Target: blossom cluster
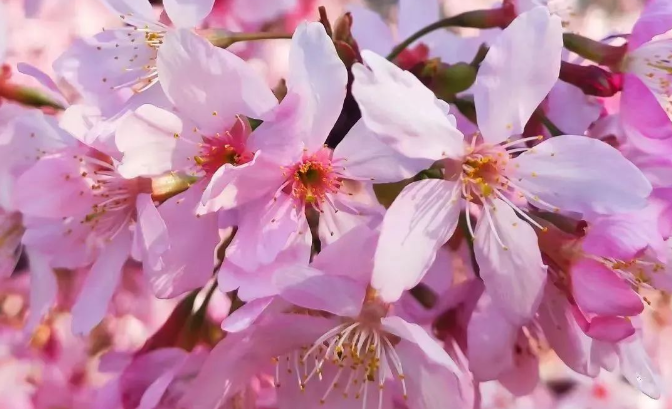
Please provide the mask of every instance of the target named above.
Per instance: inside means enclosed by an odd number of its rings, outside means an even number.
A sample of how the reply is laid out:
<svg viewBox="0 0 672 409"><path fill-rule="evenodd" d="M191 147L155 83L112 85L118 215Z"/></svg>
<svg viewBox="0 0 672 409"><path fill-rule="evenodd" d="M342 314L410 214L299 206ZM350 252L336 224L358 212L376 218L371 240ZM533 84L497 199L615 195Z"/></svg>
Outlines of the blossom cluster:
<svg viewBox="0 0 672 409"><path fill-rule="evenodd" d="M0 64L5 59L0 81L0 406L13 408L194 409L250 408L377 408L416 409L513 407L528 398L538 407L625 407L624 390L652 405L672 387L672 358L665 343L672 328L672 41L672 1L652 0L643 7L630 33L596 40L572 30L571 17L555 0L505 0L491 7L443 17L438 0L400 0L394 25L363 5L352 5L337 15L311 0L166 0L155 6L147 0L89 0L112 11L105 30L69 41L48 68L14 61L9 6L0 1ZM551 380L555 375L579 385L564 403ZM41 2L25 1L26 13L39 13Z"/></svg>

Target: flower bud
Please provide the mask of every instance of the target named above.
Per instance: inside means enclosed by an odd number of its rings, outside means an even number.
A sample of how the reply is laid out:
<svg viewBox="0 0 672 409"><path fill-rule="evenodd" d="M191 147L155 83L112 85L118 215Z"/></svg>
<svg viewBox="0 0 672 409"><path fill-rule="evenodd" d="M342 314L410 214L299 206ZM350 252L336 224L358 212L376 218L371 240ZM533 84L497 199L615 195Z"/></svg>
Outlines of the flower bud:
<svg viewBox="0 0 672 409"><path fill-rule="evenodd" d="M38 108L50 108L58 110L62 110L66 108L60 103L52 98L47 94L37 89L11 83L9 80L11 76L11 71L7 65L4 65L0 74L0 100L4 99L16 102L28 106Z"/></svg>
<svg viewBox="0 0 672 409"><path fill-rule="evenodd" d="M602 97L610 97L622 90L622 75L605 70L597 66L585 66L569 63L563 61L561 66L560 75L560 79L581 89L586 95L590 95Z"/></svg>

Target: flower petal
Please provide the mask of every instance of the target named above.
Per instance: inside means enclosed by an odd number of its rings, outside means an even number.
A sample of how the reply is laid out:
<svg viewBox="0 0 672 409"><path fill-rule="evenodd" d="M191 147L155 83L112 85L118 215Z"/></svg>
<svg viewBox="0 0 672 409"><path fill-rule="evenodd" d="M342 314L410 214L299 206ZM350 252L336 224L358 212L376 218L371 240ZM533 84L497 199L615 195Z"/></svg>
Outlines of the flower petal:
<svg viewBox="0 0 672 409"><path fill-rule="evenodd" d="M519 15L500 35L490 47L488 53L479 70L474 90L474 96L479 128L486 142L494 144L506 140L509 136L522 133L527 122L533 113L548 94L558 79L563 45L561 19L557 16L551 15L547 7L537 7L527 12Z"/></svg>
<svg viewBox="0 0 672 409"><path fill-rule="evenodd" d="M243 332L230 334L217 344L210 354L193 384L200 387L189 389L178 406L193 409L211 409L228 400L247 384L252 376L267 366L272 358L285 355L306 345L310 345L322 335L337 325L335 321L319 317L295 314L282 314L263 321Z"/></svg>
<svg viewBox="0 0 672 409"><path fill-rule="evenodd" d="M231 210L273 192L279 186L286 177L278 164L273 162L262 152L257 152L250 162L237 166L226 164L218 169L207 184L202 196L203 207L198 212L202 214L219 210Z"/></svg>
<svg viewBox="0 0 672 409"><path fill-rule="evenodd" d="M209 15L212 10L215 0L164 0L163 3L164 8L168 16L175 25L179 27L192 28L197 26L203 19Z"/></svg>
<svg viewBox="0 0 672 409"><path fill-rule="evenodd" d="M325 311L343 317L356 317L360 312L366 292L366 284L357 281L349 277L329 274L308 266L295 265L283 268L276 272L273 277L274 284L278 289L280 296L294 305L318 311ZM334 294L339 294L335 298Z"/></svg>
<svg viewBox="0 0 672 409"><path fill-rule="evenodd" d="M277 100L261 76L257 74L247 63L229 51L215 47L207 40L186 29L180 29L166 34L163 45L159 49L157 63L160 82L166 94L179 111L197 124L201 133L213 135L228 130L235 121L238 114L258 119L277 104ZM220 89L213 88L213 84L220 84L223 78L226 79L226 88Z"/></svg>
<svg viewBox="0 0 672 409"><path fill-rule="evenodd" d="M154 20L154 11L149 1L145 0L103 0L103 3L107 5L112 11L124 16L132 15L136 17L150 20Z"/></svg>
<svg viewBox="0 0 672 409"><path fill-rule="evenodd" d="M514 366L513 355L513 348L517 339L519 328L513 325L503 317L498 307L487 293L483 293L480 298L467 326L467 352L470 370L478 382L494 380Z"/></svg>
<svg viewBox="0 0 672 409"><path fill-rule="evenodd" d="M140 176L152 176L159 175L172 170L185 170L194 165L193 158L199 151L196 141L192 139L191 129L186 128L180 118L170 112L151 105L144 105L124 116L118 125L115 137L116 144L123 156L122 160L118 168L119 173L126 178L132 178Z"/></svg>
<svg viewBox="0 0 672 409"><path fill-rule="evenodd" d="M418 159L408 158L389 146L384 142L385 138L375 134L367 128L363 120L359 120L347 134L334 150L334 159L343 159L345 168L343 172L345 177L352 178L356 180L369 179L375 183L391 183L412 177L421 171L430 167L435 162L431 159Z"/></svg>
<svg viewBox="0 0 672 409"><path fill-rule="evenodd" d="M55 275L49 264L48 258L41 254L31 251L27 251L28 255L31 281L30 286L30 312L25 326L25 330L28 334L35 329L48 311L55 304L58 291L58 286Z"/></svg>
<svg viewBox="0 0 672 409"><path fill-rule="evenodd" d="M221 327L224 331L233 333L242 331L250 327L271 304L275 299L275 297L264 297L246 303L223 320Z"/></svg>
<svg viewBox="0 0 672 409"><path fill-rule="evenodd" d="M308 150L312 151L319 148L325 141L341 112L346 93L346 87L348 80L347 70L338 55L332 41L327 34L323 25L317 22L301 24L296 30L293 36L289 57L289 72L287 80L288 93L299 94L307 106L308 111L304 120L309 129L308 138L304 142Z"/></svg>
<svg viewBox="0 0 672 409"><path fill-rule="evenodd" d="M273 262L281 251L286 247L292 234L309 234L304 231L305 217L297 211L293 201L289 195L282 193L275 200L271 197L260 199L253 207L249 208L242 214L235 237L227 249L226 255L229 260L246 271L253 271L264 265Z"/></svg>
<svg viewBox="0 0 672 409"><path fill-rule="evenodd" d="M517 179L516 184L550 205L564 211L574 212L606 214L625 212L644 208L648 204L646 200L652 190L651 185L641 171L616 149L601 141L582 136L563 135L546 140L513 160L514 168L512 176ZM538 202L533 199L531 203L544 207L548 207Z"/></svg>
<svg viewBox="0 0 672 409"><path fill-rule="evenodd" d="M584 313L611 316L632 316L640 314L643 310L643 304L637 293L622 279L614 272L601 263L589 258L584 258L577 262L571 269L571 275L572 291L577 304Z"/></svg>
<svg viewBox="0 0 672 409"><path fill-rule="evenodd" d="M357 63L351 68L355 78L352 91L362 113L362 120L368 129L380 137L381 141L405 156L418 159L437 160L447 157L457 158L464 152L463 135L456 129L454 116L448 114L448 106L439 102L431 91L409 72L404 71L382 57L370 51L362 51L362 57L369 68Z"/></svg>
<svg viewBox="0 0 672 409"><path fill-rule="evenodd" d="M502 310L502 314L514 325L524 325L534 316L540 303L546 278L546 267L542 261L536 234L530 225L518 218L513 209L499 199L494 199L491 208L486 210L491 216L481 215L475 230L474 252L486 290L493 300Z"/></svg>
<svg viewBox="0 0 672 409"><path fill-rule="evenodd" d="M440 4L435 0L400 0L398 13L399 17L398 25L399 41L403 41L419 30L435 22L441 18L440 13Z"/></svg>
<svg viewBox="0 0 672 409"><path fill-rule="evenodd" d="M406 403L410 408L425 409L462 408L472 407L465 403L470 398L461 395L460 378L465 374L458 374L430 360L421 348L414 344L404 340L394 347L403 366L405 381L408 389Z"/></svg>
<svg viewBox="0 0 672 409"><path fill-rule="evenodd" d="M162 255L169 249L171 245L166 225L149 194L139 194L136 201L137 220L134 238L141 259L145 265L153 269L158 269L163 266Z"/></svg>
<svg viewBox="0 0 672 409"><path fill-rule="evenodd" d="M640 336L634 336L618 344L618 352L620 360L620 368L623 375L628 381L632 385L648 396L654 399L659 399L661 395L661 382L658 374L654 371L652 363L645 349Z"/></svg>
<svg viewBox="0 0 672 409"><path fill-rule="evenodd" d="M439 365L449 370L454 374L459 376L462 372L461 370L446 351L442 347L439 343L428 334L426 330L416 324L410 323L397 316L389 316L381 320L381 324L386 331L399 337L417 346L431 363Z"/></svg>
<svg viewBox="0 0 672 409"><path fill-rule="evenodd" d="M632 32L628 38L628 46L629 50L635 49L654 38L657 35L663 34L672 29L672 4L666 0L650 0L646 5L639 18L633 27Z"/></svg>
<svg viewBox="0 0 672 409"><path fill-rule="evenodd" d="M205 285L212 276L215 265L215 249L220 241L218 231L217 214L211 214L198 217L196 211L200 204L200 200L203 184L199 183L194 185L184 192L170 199L161 205L158 210L166 226L170 249L162 254L162 265L153 267L145 265L145 272L149 277L154 294L161 298L170 298Z"/></svg>
<svg viewBox="0 0 672 409"><path fill-rule="evenodd" d="M391 51L393 44L392 32L386 23L378 13L366 7L358 5L348 5L347 10L351 13L353 21L351 30L352 34L361 50L370 50L380 55L385 55Z"/></svg>
<svg viewBox="0 0 672 409"><path fill-rule="evenodd" d="M578 373L593 377L597 376L599 372L599 364L591 355L592 339L585 335L575 320L569 303L565 295L560 292L553 284L547 283L544 298L539 308L538 315L538 321L549 344L564 363L570 368Z"/></svg>
<svg viewBox="0 0 672 409"><path fill-rule="evenodd" d="M73 320L72 325L72 330L75 334L84 335L89 333L103 318L107 311L109 303L118 285L123 266L129 256L131 244L130 232L122 231L102 250L100 255L89 271L80 293L72 309Z"/></svg>
<svg viewBox="0 0 672 409"><path fill-rule="evenodd" d="M44 157L22 174L16 183L14 198L15 205L25 214L38 217L59 218L86 214L94 204L94 198L90 187L85 178L81 176L80 164L77 155L80 151L68 150L61 153Z"/></svg>
<svg viewBox="0 0 672 409"><path fill-rule="evenodd" d="M379 243L375 254L373 274L371 283L372 287L379 291L379 296L386 302L396 301L404 290L408 290L418 283L433 263L437 251L452 235L457 225L460 209L460 192L457 184L444 180L428 179L412 183L404 188L388 210L383 221Z"/></svg>

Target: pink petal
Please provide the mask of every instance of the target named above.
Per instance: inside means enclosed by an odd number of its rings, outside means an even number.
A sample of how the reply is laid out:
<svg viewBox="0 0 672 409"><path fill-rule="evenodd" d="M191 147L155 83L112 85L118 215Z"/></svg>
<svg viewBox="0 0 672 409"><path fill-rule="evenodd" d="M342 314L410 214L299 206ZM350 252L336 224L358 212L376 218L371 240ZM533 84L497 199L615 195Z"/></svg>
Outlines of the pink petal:
<svg viewBox="0 0 672 409"><path fill-rule="evenodd" d="M28 334L35 329L49 310L55 304L58 291L58 285L53 271L49 265L49 259L41 254L32 251L28 251L31 281L30 290L30 312L25 326L25 330Z"/></svg>
<svg viewBox="0 0 672 409"><path fill-rule="evenodd" d="M362 50L370 50L380 55L385 55L391 51L393 44L392 32L388 26L378 13L366 7L358 5L348 5L347 10L352 14L353 22L351 31L361 51Z"/></svg>
<svg viewBox="0 0 672 409"><path fill-rule="evenodd" d="M404 40L419 30L433 23L441 18L440 13L440 4L435 0L399 0L399 18L398 27L399 41Z"/></svg>
<svg viewBox="0 0 672 409"><path fill-rule="evenodd" d="M462 372L453 360L437 341L430 336L423 328L416 324L409 323L397 316L389 316L381 320L382 327L388 332L399 337L403 340L407 341L413 344L422 351L427 360L433 364L438 365L448 370L457 376L461 375Z"/></svg>
<svg viewBox="0 0 672 409"><path fill-rule="evenodd" d="M646 5L643 11L632 30L632 32L628 39L628 47L630 51L653 39L657 35L663 34L672 29L672 4L666 0L650 0Z"/></svg>
<svg viewBox="0 0 672 409"><path fill-rule="evenodd" d="M588 258L583 258L571 268L572 290L576 302L584 313L611 316L632 316L640 314L644 308L640 297L630 286L614 272L601 263Z"/></svg>
<svg viewBox="0 0 672 409"><path fill-rule="evenodd" d="M623 375L629 382L643 393L654 399L659 399L661 396L661 381L659 376L654 369L654 366L649 357L644 347L643 342L640 336L636 336L626 340L618 344L618 352L620 360L620 368Z"/></svg>
<svg viewBox="0 0 672 409"><path fill-rule="evenodd" d="M262 322L241 333L230 334L214 347L193 384L200 387L189 389L178 406L193 409L211 409L228 400L247 384L252 376L268 366L271 358L284 355L303 346L312 344L320 336L337 325L334 321L323 318L294 314L283 314Z"/></svg>
<svg viewBox="0 0 672 409"><path fill-rule="evenodd" d="M583 240L583 250L590 254L622 260L631 260L638 256L649 247L653 249L656 254L664 255L666 246L660 233L657 214L648 206L646 209L634 212L600 217L590 224L586 235Z"/></svg>
<svg viewBox="0 0 672 409"><path fill-rule="evenodd" d="M50 96L57 100L62 106L67 107L69 104L65 96L50 76L38 68L28 63L18 63L16 67L17 71L33 78L46 88L52 92Z"/></svg>
<svg viewBox="0 0 672 409"><path fill-rule="evenodd" d="M154 20L154 13L150 2L146 0L103 0L104 5L105 4L114 12L121 15L132 15L138 18L144 18L150 20Z"/></svg>
<svg viewBox="0 0 672 409"><path fill-rule="evenodd" d="M276 299L273 297L264 297L248 302L224 319L221 326L222 330L233 333L242 331L250 327L271 304Z"/></svg>
<svg viewBox="0 0 672 409"><path fill-rule="evenodd" d="M328 245L322 247L321 251L312 260L311 266L329 275L338 275L347 276L355 280L369 284L371 277L371 272L373 268L373 260L378 240L378 232L365 225L361 225L354 228L348 232L339 239ZM345 253L349 257L342 257Z"/></svg>
<svg viewBox="0 0 672 409"><path fill-rule="evenodd" d="M167 34L158 54L157 65L161 84L166 94L179 111L197 124L201 133L213 135L228 130L239 114L254 118L259 118L276 105L277 101L262 77L237 56L226 50L215 47L205 39L188 30L181 29ZM227 79L226 89L213 89L213 84L221 83L222 77Z"/></svg>
<svg viewBox="0 0 672 409"><path fill-rule="evenodd" d="M197 26L203 19L209 15L213 7L215 0L164 0L163 5L166 12L174 24L179 27L192 28Z"/></svg>
<svg viewBox="0 0 672 409"><path fill-rule="evenodd" d="M150 282L155 295L161 298L171 298L186 292L203 286L212 277L215 264L215 249L220 240L218 232L217 214L211 214L197 217L196 210L200 204L200 194L203 188L203 184L199 183L194 185L186 191L170 199L161 205L158 210L167 230L170 248L162 254L163 265L158 268L145 268L145 273L149 275Z"/></svg>
<svg viewBox="0 0 672 409"><path fill-rule="evenodd" d="M475 230L474 252L486 290L495 304L502 308L502 313L513 325L523 325L531 319L538 309L546 279L546 267L542 261L536 234L530 225L518 218L513 209L499 199L493 199L491 208L487 210L491 213L492 224L485 214L481 215Z"/></svg>
<svg viewBox="0 0 672 409"><path fill-rule="evenodd" d="M95 104L101 104L103 110L115 104L118 109L121 103L130 97L130 85L140 81L142 77L146 76L147 71L140 69L126 70L129 66L129 61L133 59L133 67L141 67L147 65L154 66L155 50L150 47L137 47L137 43L145 41L144 32L140 32L130 27L102 31L91 38L75 40L69 48L53 63L54 71L71 85L87 100Z"/></svg>
<svg viewBox="0 0 672 409"><path fill-rule="evenodd" d="M150 105L143 105L123 118L118 125L115 137L116 144L123 156L122 160L118 168L120 174L126 178L132 178L140 176L152 176L159 175L172 170L185 170L194 165L193 157L200 152L196 139L190 129L183 124L182 120L172 113Z"/></svg>
<svg viewBox="0 0 672 409"><path fill-rule="evenodd" d="M281 269L274 274L273 281L281 297L294 305L318 311L325 311L339 316L350 317L356 317L361 309L366 291L366 284L354 280L346 276L332 275L308 266L296 265ZM333 294L338 294L337 298Z"/></svg>
<svg viewBox="0 0 672 409"><path fill-rule="evenodd" d="M29 169L17 180L14 197L15 204L24 214L39 217L59 218L75 215L85 214L90 211L94 203L92 192L85 178L81 176L79 162L75 155L80 153L71 149L62 153L44 157Z"/></svg>
<svg viewBox="0 0 672 409"><path fill-rule="evenodd" d="M143 263L153 269L161 268L163 264L161 257L171 246L169 237L167 227L151 197L149 194L139 194L136 201L137 217L136 228L134 238L137 244Z"/></svg>
<svg viewBox="0 0 672 409"><path fill-rule="evenodd" d="M132 407L137 408L141 403L144 396L148 390L155 382L166 374L173 372L186 358L188 353L180 348L162 348L136 357L123 371L119 376L121 397L124 407ZM158 393L163 391L157 390L153 391L149 390L150 394L153 392ZM149 400L152 397L148 395L145 399Z"/></svg>
<svg viewBox="0 0 672 409"><path fill-rule="evenodd" d="M560 18L551 14L546 7L538 7L518 16L500 35L492 44L486 58L480 66L474 91L474 95L479 127L486 142L494 144L504 141L511 135L523 133L526 123L558 79L563 45L562 34L563 30Z"/></svg>
<svg viewBox="0 0 672 409"><path fill-rule="evenodd" d="M310 110L309 100L296 93L288 93L280 103L263 118L264 122L260 125L249 135L248 144L250 151L260 151L280 165L288 165L301 159L304 145L303 141L309 138L308 134L310 127L306 125L306 118L311 115Z"/></svg>
<svg viewBox="0 0 672 409"><path fill-rule="evenodd" d="M618 317L593 317L585 331L587 335L597 340L615 343L620 341L632 335L635 331L630 321L624 318Z"/></svg>
<svg viewBox="0 0 672 409"><path fill-rule="evenodd" d="M301 24L296 30L293 36L289 57L289 72L287 80L288 93L299 94L309 107L307 115L304 119L305 125L309 128L308 137L304 142L308 150L312 151L321 147L339 117L345 97L348 78L347 71L337 53L332 41L326 33L324 26L320 23L315 22Z"/></svg>
<svg viewBox="0 0 672 409"><path fill-rule="evenodd" d="M355 79L352 92L359 105L365 126L385 143L403 155L414 159L437 160L447 157L458 158L463 152L463 135L456 129L454 116L448 114L448 106L438 101L432 92L410 73L402 70L384 58L368 51L362 51L362 57L369 68L356 63L352 69Z"/></svg>
<svg viewBox="0 0 672 409"><path fill-rule="evenodd" d="M553 284L547 283L544 298L539 308L538 314L538 321L550 346L564 363L577 373L593 377L597 376L599 372L599 365L595 358L591 356L591 349L594 341L584 334L575 319L570 305L565 295L560 292Z"/></svg>
<svg viewBox="0 0 672 409"><path fill-rule="evenodd" d="M501 375L512 368L514 364L513 357L513 348L517 339L519 328L509 323L487 293L483 293L480 298L468 324L467 331L467 352L470 370L477 381L488 381L496 379Z"/></svg>
<svg viewBox="0 0 672 409"><path fill-rule="evenodd" d="M245 270L253 271L263 265L271 263L286 246L291 235L300 231L302 214L298 214L293 201L289 195L282 193L275 200L271 198L260 200L255 206L248 209L241 216L237 232L226 253L228 259Z"/></svg>
<svg viewBox="0 0 672 409"><path fill-rule="evenodd" d="M517 344L514 350L514 366L508 371L499 377L499 382L510 392L515 396L523 396L531 394L535 388L539 383L539 358L537 354L531 350L530 340L520 331L518 337Z"/></svg>
<svg viewBox="0 0 672 409"><path fill-rule="evenodd" d="M131 243L130 233L122 230L103 250L98 258L89 271L80 293L72 309L73 320L72 329L74 333L82 335L87 334L102 320L106 313L110 302L119 282L123 266L129 255Z"/></svg>
<svg viewBox="0 0 672 409"><path fill-rule="evenodd" d="M406 384L408 389L406 403L410 408L427 409L466 408L470 407L466 402L469 398L462 395L460 384L460 377L464 377L464 374L458 374L428 359L423 350L410 342L403 341L394 347L402 363Z"/></svg>
<svg viewBox="0 0 672 409"><path fill-rule="evenodd" d="M567 134L582 135L586 132L590 125L599 118L602 110L602 106L596 98L592 97L586 96L581 89L565 82L559 81L553 87L548 96L548 103L546 111L548 119L554 123L557 127Z"/></svg>
<svg viewBox="0 0 672 409"><path fill-rule="evenodd" d="M405 187L393 203L386 214L381 229L381 235L375 257L371 286L379 291L380 298L388 302L396 301L404 291L413 287L420 281L433 262L437 251L452 235L457 225L460 209L460 192L456 183L435 179L429 179L415 182Z"/></svg>
<svg viewBox="0 0 672 409"><path fill-rule="evenodd" d="M512 173L517 185L537 196L543 201L564 211L605 214L624 212L641 209L647 205L646 199L651 192L651 185L639 169L625 158L620 152L602 141L582 136L563 135L545 141L514 159L515 169ZM536 205L544 206L535 201L531 201Z"/></svg>
<svg viewBox="0 0 672 409"><path fill-rule="evenodd" d="M669 144L669 138L672 138L672 132L669 126L670 118L661 103L642 80L633 74L624 74L623 90L621 93L620 117L624 125L636 129L642 134L643 142L654 144L658 142L662 144ZM653 153L661 151L653 149Z"/></svg>
<svg viewBox="0 0 672 409"><path fill-rule="evenodd" d="M218 169L212 177L206 187L202 197L203 208L198 212L202 214L219 210L230 210L251 202L275 191L282 183L286 177L278 164L273 162L261 152L257 152L250 162L237 166L226 164Z"/></svg>
<svg viewBox="0 0 672 409"><path fill-rule="evenodd" d="M365 225L372 228L378 227L382 221L385 210L383 206L376 202L375 195L370 186L362 185L361 191L350 196L340 193L329 199L333 202L333 207L326 207L320 217L318 231L321 242L324 246L332 243L353 229L361 225ZM371 191L371 196L375 203L369 203L361 198L367 196L367 186Z"/></svg>
<svg viewBox="0 0 672 409"><path fill-rule="evenodd" d="M395 182L415 176L419 172L430 167L435 162L431 159L415 159L406 157L383 142L385 138L375 134L367 128L363 121L359 120L337 146L334 151L333 158L345 160L344 164L345 168L343 172L344 176L357 180L362 179L368 179L376 183L388 183Z"/></svg>

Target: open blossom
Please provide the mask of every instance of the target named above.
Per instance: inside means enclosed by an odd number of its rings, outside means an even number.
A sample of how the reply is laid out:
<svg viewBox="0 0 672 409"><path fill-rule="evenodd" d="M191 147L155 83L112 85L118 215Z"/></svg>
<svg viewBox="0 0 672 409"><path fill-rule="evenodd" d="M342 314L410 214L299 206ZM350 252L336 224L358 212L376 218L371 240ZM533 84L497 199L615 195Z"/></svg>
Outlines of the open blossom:
<svg viewBox="0 0 672 409"><path fill-rule="evenodd" d="M226 320L244 322L259 317L248 329L228 336L213 351L196 379L203 387L198 393L192 392L182 401L194 408L206 408L232 397L251 375L264 371L270 358L274 361L278 404L279 408L318 405L335 408L358 400L365 407L389 407L389 399L396 397L406 401L410 408L438 408L445 404L431 398L438 390L433 388L455 388L444 397L461 408L463 399L456 385L461 370L453 360L423 328L392 315L393 305L381 300L369 285L377 234L363 225L334 242L315 258L310 266L292 266L276 273L274 279L281 291L279 297L284 304L291 303L294 307L279 310L266 302L266 310L261 313L255 303L249 303ZM338 291L339 297L332 297L333 291ZM428 383L428 376L437 381ZM346 252L350 258L342 257Z"/></svg>
<svg viewBox="0 0 672 409"><path fill-rule="evenodd" d="M26 231L22 242L29 248L45 256L52 267L73 268L90 266L90 270L80 295L73 309L74 318L73 325L75 332L84 333L92 329L105 315L108 303L119 281L123 265L132 253L139 257L159 264L161 253L166 250L165 227L151 197L151 180L141 178L125 179L117 171L115 161L107 154L84 145L62 148L42 157L18 178L13 197L16 205L22 209ZM54 132L45 123L37 132ZM44 278L43 283L50 283L50 279Z"/></svg>
<svg viewBox="0 0 672 409"><path fill-rule="evenodd" d="M141 92L147 89L158 81L157 59L167 33L195 27L211 11L214 0L165 1L164 7L172 22L177 28L166 26L157 19L149 0L105 0L106 5L119 16L129 26L103 31L90 39L77 41L54 63L56 72L76 88L86 98L96 102L99 98L104 106L107 97L120 93L127 96L129 91Z"/></svg>
<svg viewBox="0 0 672 409"><path fill-rule="evenodd" d="M546 8L538 7L518 17L493 44L479 71L476 84L475 102L480 133L465 143L431 93L417 93L411 104L393 99L391 90L400 87L400 81L392 82L392 78L405 78L401 71L374 54L366 54L365 59L371 70L356 66L354 94L361 106L365 123L408 158L424 157L443 161L443 179L423 180L407 186L387 213L383 225L373 284L384 297L393 297L416 284L433 260L437 248L450 238L456 227L460 210L465 209L469 215L472 208L478 206L482 213L474 229L467 215L467 225L475 240L474 251L488 292L513 323L523 323L533 315L538 305L545 280L545 269L538 249L536 234L529 224L541 228L526 212L526 203L548 211L576 213L586 216L622 212L643 207L652 187L640 171L611 146L586 137L569 135L552 138L530 148L525 143L536 138L507 140L513 135L522 133L524 125L557 80L562 42L560 19L550 15ZM403 259L409 274L397 275L399 265L390 255L405 251L413 254ZM534 38L538 46L520 48L523 38ZM390 98L373 98L384 87L390 88ZM410 84L405 87L417 90L422 84L406 76ZM398 122L382 121L384 117L404 118Z"/></svg>
<svg viewBox="0 0 672 409"><path fill-rule="evenodd" d="M672 6L665 0L649 1L634 27L627 45L627 52L623 60L621 70L625 73L621 103L621 114L627 126L637 129L647 138L660 139L666 139L671 137L668 126L672 117L672 57L672 40L668 38L658 38L672 28Z"/></svg>

